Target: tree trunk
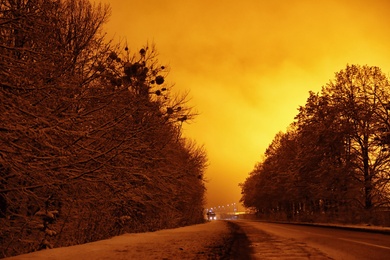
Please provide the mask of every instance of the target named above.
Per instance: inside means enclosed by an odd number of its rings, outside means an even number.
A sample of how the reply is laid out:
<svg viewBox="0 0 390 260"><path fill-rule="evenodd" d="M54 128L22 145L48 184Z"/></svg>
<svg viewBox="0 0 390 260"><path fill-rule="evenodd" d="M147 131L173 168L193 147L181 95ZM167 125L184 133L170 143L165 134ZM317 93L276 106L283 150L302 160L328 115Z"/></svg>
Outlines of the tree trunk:
<svg viewBox="0 0 390 260"><path fill-rule="evenodd" d="M364 177L364 192L365 204L365 208L367 211L371 210L372 206L372 193L371 195L372 189L372 177L369 170L369 164L368 143L368 135L365 135L362 150L363 163Z"/></svg>

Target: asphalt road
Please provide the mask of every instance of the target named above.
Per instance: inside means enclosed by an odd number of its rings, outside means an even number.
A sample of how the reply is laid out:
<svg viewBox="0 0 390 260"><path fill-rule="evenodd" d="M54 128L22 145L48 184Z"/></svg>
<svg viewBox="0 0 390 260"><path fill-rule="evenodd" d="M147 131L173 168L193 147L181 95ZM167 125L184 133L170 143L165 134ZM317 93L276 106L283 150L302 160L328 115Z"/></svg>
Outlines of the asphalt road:
<svg viewBox="0 0 390 260"><path fill-rule="evenodd" d="M352 259L378 259L382 260L386 259L390 259L390 235L384 234L325 227L308 226L285 224L279 224L254 221L241 220L239 221L234 221L234 225L237 225L240 232L238 232L241 244L247 244L246 248L251 252L242 257L237 256L237 251L235 259L337 259L347 260Z"/></svg>

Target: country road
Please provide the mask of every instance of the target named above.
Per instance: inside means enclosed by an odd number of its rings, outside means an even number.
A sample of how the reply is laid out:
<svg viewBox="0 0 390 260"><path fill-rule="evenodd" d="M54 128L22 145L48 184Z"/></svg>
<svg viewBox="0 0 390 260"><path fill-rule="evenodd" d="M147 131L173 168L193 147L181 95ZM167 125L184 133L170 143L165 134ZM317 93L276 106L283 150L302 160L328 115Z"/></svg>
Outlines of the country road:
<svg viewBox="0 0 390 260"><path fill-rule="evenodd" d="M390 255L390 235L367 232L340 229L325 227L308 226L285 224L268 223L256 221L234 221L234 224L239 226L241 233L245 233L249 243L249 248L251 257L246 259L347 259L389 259Z"/></svg>
<svg viewBox="0 0 390 260"><path fill-rule="evenodd" d="M285 224L267 223L254 220L236 220L230 221L218 220L196 225L178 228L142 233L129 233L103 240L84 244L39 251L8 258L14 260L125 260L132 259L139 260L160 259L217 260L278 259L313 259L317 260L328 259L344 260L355 259L389 259L390 253L390 229L380 228L375 230L386 234L347 230L339 228ZM366 227L372 230L376 227Z"/></svg>

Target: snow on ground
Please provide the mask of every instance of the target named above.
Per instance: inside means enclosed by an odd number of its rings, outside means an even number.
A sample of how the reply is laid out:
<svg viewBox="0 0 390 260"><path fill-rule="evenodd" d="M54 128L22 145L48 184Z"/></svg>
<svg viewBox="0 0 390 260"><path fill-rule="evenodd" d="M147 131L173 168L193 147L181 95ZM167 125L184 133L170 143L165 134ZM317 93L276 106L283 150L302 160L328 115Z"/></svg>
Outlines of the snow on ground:
<svg viewBox="0 0 390 260"><path fill-rule="evenodd" d="M80 259L84 260L113 259L158 259L162 260L167 259L217 259L226 254L226 246L231 239L232 233L227 222L223 221L213 221L208 223L173 229L162 230L154 232L126 234L108 239L80 245L45 250L13 257L7 259L15 259L64 260L75 260Z"/></svg>

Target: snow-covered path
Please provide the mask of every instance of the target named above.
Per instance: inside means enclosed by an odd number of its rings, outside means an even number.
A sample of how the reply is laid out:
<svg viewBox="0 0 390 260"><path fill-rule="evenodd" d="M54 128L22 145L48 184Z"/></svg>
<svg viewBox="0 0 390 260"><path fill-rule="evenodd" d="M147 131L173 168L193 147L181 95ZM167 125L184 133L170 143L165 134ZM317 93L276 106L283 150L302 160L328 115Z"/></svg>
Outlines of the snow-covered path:
<svg viewBox="0 0 390 260"><path fill-rule="evenodd" d="M126 234L109 239L75 246L51 249L18 256L6 259L10 259L69 260L76 260L119 259L186 259L219 259L227 254L232 242L232 231L227 221L213 221L207 223L174 229L170 229L153 232L130 234Z"/></svg>

